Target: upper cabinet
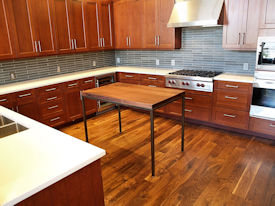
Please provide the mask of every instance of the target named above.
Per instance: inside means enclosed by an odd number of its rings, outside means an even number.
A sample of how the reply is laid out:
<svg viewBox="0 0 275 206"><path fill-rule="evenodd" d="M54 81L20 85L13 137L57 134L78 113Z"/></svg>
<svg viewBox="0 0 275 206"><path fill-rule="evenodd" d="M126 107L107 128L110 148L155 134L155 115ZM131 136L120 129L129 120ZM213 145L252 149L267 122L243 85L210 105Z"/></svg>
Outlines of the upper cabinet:
<svg viewBox="0 0 275 206"><path fill-rule="evenodd" d="M257 42L259 30L259 25L261 14L261 1L257 0L226 0L225 3L224 27L223 40L223 47L227 49L244 50L256 50L257 46Z"/></svg>
<svg viewBox="0 0 275 206"><path fill-rule="evenodd" d="M275 36L275 12L274 14L275 8L275 1L273 0L262 0L261 9L261 16L260 27L260 31L259 36Z"/></svg>
<svg viewBox="0 0 275 206"><path fill-rule="evenodd" d="M167 26L174 4L174 0L144 0L144 19L143 23L144 27L143 26L144 32L144 47L150 49L177 49L181 48L181 28L168 28Z"/></svg>
<svg viewBox="0 0 275 206"><path fill-rule="evenodd" d="M50 0L46 0L42 1L38 4L35 0L6 0L8 7L8 13L11 17L11 23L14 24L13 30L15 35L13 37L15 42L14 43L16 49L16 53L18 57L32 56L53 54L56 53L54 37L54 34L52 26L53 22L52 20L52 16L50 12Z"/></svg>
<svg viewBox="0 0 275 206"><path fill-rule="evenodd" d="M5 0L1 0L0 3L0 25L1 29L0 36L0 59L14 58L14 52L11 36L10 32L12 30L10 29L11 25L10 26L11 21L8 20L9 18L7 11L7 7L6 2Z"/></svg>
<svg viewBox="0 0 275 206"><path fill-rule="evenodd" d="M143 4L144 0L119 0L114 2L114 19L115 35L116 49L141 49L143 45L142 38L142 34L143 28L142 30L143 12Z"/></svg>

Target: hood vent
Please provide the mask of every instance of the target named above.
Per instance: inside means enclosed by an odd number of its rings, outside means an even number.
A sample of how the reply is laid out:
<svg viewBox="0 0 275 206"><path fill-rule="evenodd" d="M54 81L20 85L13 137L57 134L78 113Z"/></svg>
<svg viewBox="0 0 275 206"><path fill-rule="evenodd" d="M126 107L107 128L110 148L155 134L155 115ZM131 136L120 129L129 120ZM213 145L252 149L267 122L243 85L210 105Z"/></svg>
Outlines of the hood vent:
<svg viewBox="0 0 275 206"><path fill-rule="evenodd" d="M223 17L223 13L222 11L224 0L176 0L174 7L167 26L176 28L177 27L200 27L198 26L207 27L211 27L218 26L222 23Z"/></svg>

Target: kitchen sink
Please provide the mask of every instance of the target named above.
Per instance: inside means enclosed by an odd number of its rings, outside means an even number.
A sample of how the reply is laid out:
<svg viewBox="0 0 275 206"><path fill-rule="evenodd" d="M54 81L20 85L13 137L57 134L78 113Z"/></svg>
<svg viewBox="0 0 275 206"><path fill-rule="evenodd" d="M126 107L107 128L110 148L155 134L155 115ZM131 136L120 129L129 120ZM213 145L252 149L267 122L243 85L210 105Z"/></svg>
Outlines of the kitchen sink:
<svg viewBox="0 0 275 206"><path fill-rule="evenodd" d="M1 138L17 133L21 132L28 129L28 128L25 127L17 123L12 120L1 115L0 116L0 138Z"/></svg>

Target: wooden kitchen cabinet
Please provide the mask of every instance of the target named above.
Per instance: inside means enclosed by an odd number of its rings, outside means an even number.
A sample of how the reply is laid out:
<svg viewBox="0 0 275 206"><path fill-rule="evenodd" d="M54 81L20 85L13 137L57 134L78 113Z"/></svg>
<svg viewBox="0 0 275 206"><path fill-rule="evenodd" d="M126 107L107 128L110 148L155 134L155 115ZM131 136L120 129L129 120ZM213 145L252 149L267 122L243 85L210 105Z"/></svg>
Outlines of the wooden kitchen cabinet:
<svg viewBox="0 0 275 206"><path fill-rule="evenodd" d="M90 99L86 98L85 101L86 116L87 115L89 115L97 112L97 101L95 100ZM95 88L95 79L94 77L90 77L90 78L81 79L80 82L80 89L81 91L90 89ZM82 104L81 106L81 113L82 111Z"/></svg>
<svg viewBox="0 0 275 206"><path fill-rule="evenodd" d="M274 141L275 139L275 121L267 120L251 117L250 118L249 129L254 132L265 134L273 136Z"/></svg>
<svg viewBox="0 0 275 206"><path fill-rule="evenodd" d="M142 36L143 26L142 22L143 20L143 6L144 0L120 0L114 2L114 22L116 49L139 49L143 48Z"/></svg>
<svg viewBox="0 0 275 206"><path fill-rule="evenodd" d="M118 81L120 82L132 84L140 84L140 74L133 73L129 73L119 72L118 75Z"/></svg>
<svg viewBox="0 0 275 206"><path fill-rule="evenodd" d="M3 59L8 59L13 58L15 54L14 51L14 40L10 37L13 35L14 37L14 34L12 32L12 26L15 26L10 24L13 24L9 15L7 1L5 0L1 0L0 3L0 26L1 30L0 35L0 60Z"/></svg>
<svg viewBox="0 0 275 206"><path fill-rule="evenodd" d="M12 109L13 111L13 99L12 95L6 94L4 95L0 95L0 105L9 109Z"/></svg>
<svg viewBox="0 0 275 206"><path fill-rule="evenodd" d="M225 0L225 8L223 38L223 46L225 49L240 50L256 50L257 46L257 42L259 30L259 26L261 13L261 1L257 0Z"/></svg>
<svg viewBox="0 0 275 206"><path fill-rule="evenodd" d="M144 3L144 18L143 23L144 27L143 28L144 32L143 37L144 35L144 48L151 49L177 49L181 48L181 28L168 28L167 26L174 4L174 0L145 0Z"/></svg>
<svg viewBox="0 0 275 206"><path fill-rule="evenodd" d="M275 12L274 14L275 6L275 2L271 0L262 0L261 3L261 14L260 27L259 36L275 36Z"/></svg>

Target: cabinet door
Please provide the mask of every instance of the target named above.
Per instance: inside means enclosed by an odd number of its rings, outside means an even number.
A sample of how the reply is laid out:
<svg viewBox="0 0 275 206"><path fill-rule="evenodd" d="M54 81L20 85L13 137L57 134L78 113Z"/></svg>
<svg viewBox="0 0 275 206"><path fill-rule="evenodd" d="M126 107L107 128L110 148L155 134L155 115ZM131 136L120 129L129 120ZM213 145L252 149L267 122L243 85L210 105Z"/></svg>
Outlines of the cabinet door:
<svg viewBox="0 0 275 206"><path fill-rule="evenodd" d="M70 25L71 38L73 39L74 43L74 49L77 51L86 51L87 49L87 45L86 41L85 30L84 11L84 1L82 0L68 0L69 19Z"/></svg>
<svg viewBox="0 0 275 206"><path fill-rule="evenodd" d="M128 21L129 39L130 37L128 44L129 44L129 48L134 49L141 49L143 45L142 38L143 30L142 26L143 14L143 0L128 0L127 4L127 8L128 14L126 18Z"/></svg>
<svg viewBox="0 0 275 206"><path fill-rule="evenodd" d="M72 43L70 35L70 31L68 17L67 0L53 0L53 15L54 21L56 38L57 44L57 48L59 53L70 53L72 50Z"/></svg>
<svg viewBox="0 0 275 206"><path fill-rule="evenodd" d="M18 104L17 109L18 113L19 113L30 118L35 120L39 120L38 110L37 107L37 103L35 102L27 102L29 103Z"/></svg>
<svg viewBox="0 0 275 206"><path fill-rule="evenodd" d="M243 16L247 12L243 12L244 10L244 1L246 0L226 0L225 3L225 12L224 21L225 23L223 33L223 47L229 49L237 49L241 47L241 29Z"/></svg>
<svg viewBox="0 0 275 206"><path fill-rule="evenodd" d="M260 14L261 10L260 9L262 3L258 0L246 0L245 3L244 10L247 11L247 15L244 16L244 24L242 28L242 37L241 41L242 47L243 48L247 50L256 50L257 46L258 36L259 32Z"/></svg>
<svg viewBox="0 0 275 206"><path fill-rule="evenodd" d="M110 0L101 0L100 3L100 13L99 17L100 21L100 28L101 32L100 32L102 40L102 44L104 49L109 49L113 48L113 41L112 32L113 34L112 25L113 27L112 20L112 12L113 8L112 3Z"/></svg>
<svg viewBox="0 0 275 206"><path fill-rule="evenodd" d="M275 29L275 12L274 14L275 8L275 1L273 0L263 0L261 1L262 15L262 19L260 27L264 29Z"/></svg>
<svg viewBox="0 0 275 206"><path fill-rule="evenodd" d="M85 101L85 105L86 113L87 115L95 113L97 110L97 101L95 100L90 99L86 98ZM95 79L94 77L92 78L88 78L81 80L81 90L86 90L90 89L95 88ZM82 106L81 107L82 109Z"/></svg>
<svg viewBox="0 0 275 206"><path fill-rule="evenodd" d="M39 52L39 55L44 55L56 53L53 29L52 24L53 24L51 11L50 4L50 0L44 0L37 3L37 0L29 0L29 7L31 11L31 20L33 23L34 30L36 34L37 47Z"/></svg>
<svg viewBox="0 0 275 206"><path fill-rule="evenodd" d="M82 115L82 110L80 96L80 92L79 81L70 81L72 82L67 82L66 84L65 99L67 111L67 120L69 121L73 121L81 117Z"/></svg>
<svg viewBox="0 0 275 206"><path fill-rule="evenodd" d="M6 59L14 57L14 52L12 44L11 33L10 34L11 29L10 26L11 22L9 16L8 18L7 7L6 2L5 0L1 0L0 3L0 26L1 30L0 35L0 59Z"/></svg>
<svg viewBox="0 0 275 206"><path fill-rule="evenodd" d="M98 0L87 0L85 6L85 20L87 43L88 48L94 50L99 49L100 45L99 43L100 41L99 20L98 16L99 8Z"/></svg>
<svg viewBox="0 0 275 206"><path fill-rule="evenodd" d="M163 49L171 49L175 48L175 28L167 28L167 25L174 6L174 0L158 0L158 11L157 16L158 20L157 35L159 36L158 43L159 43L158 48Z"/></svg>
<svg viewBox="0 0 275 206"><path fill-rule="evenodd" d="M129 26L131 26L128 23L129 18L131 18L128 14L127 5L127 1L125 0L121 0L119 1L115 1L113 5L114 16L114 20L115 40L115 48L118 49L127 49L128 47Z"/></svg>
<svg viewBox="0 0 275 206"><path fill-rule="evenodd" d="M15 29L16 52L18 57L29 57L37 55L37 52L35 51L34 36L33 25L31 21L29 9L29 1L27 0L11 0L7 1L10 5L9 6L9 11L12 17L12 21L14 22L15 26L14 25Z"/></svg>
<svg viewBox="0 0 275 206"><path fill-rule="evenodd" d="M157 0L144 0L144 22L143 20L144 29L143 27L144 33L144 47L150 49L155 49L156 47L156 41L157 21Z"/></svg>

